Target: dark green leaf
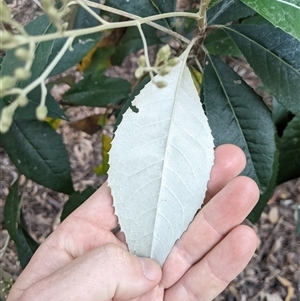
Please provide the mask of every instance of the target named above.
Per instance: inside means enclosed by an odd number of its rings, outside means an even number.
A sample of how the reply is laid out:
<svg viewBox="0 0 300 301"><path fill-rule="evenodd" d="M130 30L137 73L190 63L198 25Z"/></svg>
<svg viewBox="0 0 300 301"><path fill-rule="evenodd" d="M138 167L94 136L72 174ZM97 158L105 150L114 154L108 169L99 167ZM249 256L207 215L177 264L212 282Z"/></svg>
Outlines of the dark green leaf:
<svg viewBox="0 0 300 301"><path fill-rule="evenodd" d="M257 26L255 25L235 25L225 28L225 30L233 40L261 80L265 88L286 108L295 114L300 114L300 100L299 102L300 88L299 84L300 80L300 42L280 29L276 28L270 24Z"/></svg>
<svg viewBox="0 0 300 301"><path fill-rule="evenodd" d="M17 179L10 189L9 192L8 196L7 196L4 208L4 219L5 227L9 234L11 238L15 243L16 245L20 246L20 242L17 231L17 225L19 220L20 214L21 197L20 197L18 189L18 181Z"/></svg>
<svg viewBox="0 0 300 301"><path fill-rule="evenodd" d="M274 133L275 133L270 111L265 105L260 97L229 67L219 59L213 56L208 56L204 72L203 85L204 100L206 111L215 141L216 146L227 143L231 143L237 145L245 152L247 160L247 165L244 174L249 176L257 182L262 193L266 190L272 175L275 149Z"/></svg>
<svg viewBox="0 0 300 301"><path fill-rule="evenodd" d="M191 40L197 34L198 30L199 32L198 25L195 19L189 18L177 18L176 21L176 32L181 35ZM187 12L197 13L198 10L192 9L194 10L190 10ZM166 41L167 43L169 42L167 41Z"/></svg>
<svg viewBox="0 0 300 301"><path fill-rule="evenodd" d="M78 105L83 105L93 107L99 107L106 106L110 104L117 104L123 99L128 97L131 88L129 82L123 79L119 78L114 78L108 77L102 74L91 74L85 78L66 92L63 98L67 102Z"/></svg>
<svg viewBox="0 0 300 301"><path fill-rule="evenodd" d="M35 111L40 102L41 92L40 87L38 87L32 91L28 94L29 102L26 106L22 108L18 108L13 116L14 120L36 120L36 115ZM61 119L68 120L67 116L65 114L58 104L48 91L46 98L46 104L48 111L48 117ZM5 97L4 99L0 98L0 111L14 99L13 97Z"/></svg>
<svg viewBox="0 0 300 301"><path fill-rule="evenodd" d="M31 73L32 71L31 77L29 80L20 83L20 87L24 87L40 76L40 75L44 70L49 57L51 54L54 42L50 40L51 41L37 43L35 51L35 58L33 63L31 67ZM47 16L43 15L28 24L25 28L28 33L32 35L44 35L52 33L56 31L55 26L51 24Z"/></svg>
<svg viewBox="0 0 300 301"><path fill-rule="evenodd" d="M205 40L204 44L207 49L211 54L225 56L237 56L237 57L241 56L241 53L235 44L232 40L224 31L220 29L216 29L211 32Z"/></svg>
<svg viewBox="0 0 300 301"><path fill-rule="evenodd" d="M273 168L273 172L270 181L266 190L266 191L261 194L258 203L248 216L247 218L253 223L256 223L258 220L265 207L272 196L276 185L276 180L278 172L279 163L278 162L279 152L276 150L274 158Z"/></svg>
<svg viewBox="0 0 300 301"><path fill-rule="evenodd" d="M300 177L300 115L294 117L288 124L279 142L279 149L280 153L279 160L279 166L280 170L278 174L277 185L284 182L295 178Z"/></svg>
<svg viewBox="0 0 300 301"><path fill-rule="evenodd" d="M145 17L158 14L170 12L174 12L176 9L176 0L161 1L159 0L132 0L128 1L112 0L107 0L106 5L128 12L141 17ZM165 20L157 22L163 25L169 27L169 23Z"/></svg>
<svg viewBox="0 0 300 301"><path fill-rule="evenodd" d="M250 17L243 20L242 20L241 24L246 25L264 25L269 24L269 21L268 21L260 15L253 15L255 16L250 16Z"/></svg>
<svg viewBox="0 0 300 301"><path fill-rule="evenodd" d="M93 27L99 25L99 21L95 18L88 12L83 8L78 5L76 9L76 13L74 17L74 19L72 23L73 24L72 28L75 29L81 29ZM92 10L98 15L100 14L100 10L96 8L91 7ZM91 2L98 3L100 2L97 0L91 0Z"/></svg>
<svg viewBox="0 0 300 301"><path fill-rule="evenodd" d="M22 268L23 269L25 268L32 257L34 253L38 247L39 246L37 242L30 236L26 230L19 226L18 231L18 236L21 243L20 246L17 246L18 257Z"/></svg>
<svg viewBox="0 0 300 301"><path fill-rule="evenodd" d="M287 124L291 121L294 116L293 114L289 112L279 103L278 102L275 97L273 97L272 104L272 116L274 123L276 126L279 137L281 137L285 128L286 128Z"/></svg>
<svg viewBox="0 0 300 301"><path fill-rule="evenodd" d="M126 57L130 54L136 53L139 50L143 48L143 43L139 31L136 27L131 27L127 29L118 46L115 53L112 58L112 65L121 65L125 57ZM162 43L158 37L155 29L152 27L143 24L142 28L146 38L148 46L158 45Z"/></svg>
<svg viewBox="0 0 300 301"><path fill-rule="evenodd" d="M95 34L89 35L78 38L76 38L72 44L72 51L68 50L64 55L60 61L54 68L49 75L50 76L56 75L61 73L70 68L74 66L81 61L84 56L98 43L101 37L101 34L97 33ZM48 66L56 56L65 43L66 39L59 39L55 41L52 53L49 57L47 64Z"/></svg>
<svg viewBox="0 0 300 301"><path fill-rule="evenodd" d="M92 187L89 187L84 190L85 191L80 192L76 191L70 195L69 199L68 200L65 204L61 215L61 221L62 221L70 214L88 199L88 198L97 190Z"/></svg>
<svg viewBox="0 0 300 301"><path fill-rule="evenodd" d="M211 8L207 10L207 18L208 26L215 24L224 24L250 16L255 14L255 12L246 5L244 4L239 0L224 0L219 3Z"/></svg>
<svg viewBox="0 0 300 301"><path fill-rule="evenodd" d="M209 9L213 7L223 1L221 0L212 0L209 2L208 9Z"/></svg>
<svg viewBox="0 0 300 301"><path fill-rule="evenodd" d="M113 47L102 47L97 49L94 53L92 57L92 62L84 71L84 77L86 77L93 74L97 74L99 75L103 73L111 64L111 58L114 52L115 52L115 48Z"/></svg>
<svg viewBox="0 0 300 301"><path fill-rule="evenodd" d="M9 156L11 160L22 174L23 174L28 178L44 186L54 190L69 194L73 192L70 170L70 164L68 158L68 154L62 140L62 137L54 131L48 123L37 121L14 121L10 129L7 133L0 136L2 144Z"/></svg>
<svg viewBox="0 0 300 301"><path fill-rule="evenodd" d="M243 2L261 15L272 23L276 27L278 27L300 40L300 1L298 0L242 0Z"/></svg>
<svg viewBox="0 0 300 301"><path fill-rule="evenodd" d="M40 102L41 92L40 86L36 88L28 94L28 96L29 102L27 106L22 108L18 108L15 113L14 115L14 119L17 120L36 120L36 109ZM48 111L47 117L56 118L65 120L69 120L68 119L64 112L60 107L56 100L53 97L48 90L48 93L46 97L46 104Z"/></svg>

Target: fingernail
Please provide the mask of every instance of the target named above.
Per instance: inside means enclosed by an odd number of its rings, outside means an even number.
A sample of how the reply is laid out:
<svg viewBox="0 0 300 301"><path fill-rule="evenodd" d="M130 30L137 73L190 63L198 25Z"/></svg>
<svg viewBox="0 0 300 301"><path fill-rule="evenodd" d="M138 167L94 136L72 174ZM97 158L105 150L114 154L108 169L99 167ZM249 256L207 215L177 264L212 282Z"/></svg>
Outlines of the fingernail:
<svg viewBox="0 0 300 301"><path fill-rule="evenodd" d="M153 260L146 258L139 258L143 271L143 275L144 273L145 277L152 281L156 280L160 277L161 271L159 267Z"/></svg>

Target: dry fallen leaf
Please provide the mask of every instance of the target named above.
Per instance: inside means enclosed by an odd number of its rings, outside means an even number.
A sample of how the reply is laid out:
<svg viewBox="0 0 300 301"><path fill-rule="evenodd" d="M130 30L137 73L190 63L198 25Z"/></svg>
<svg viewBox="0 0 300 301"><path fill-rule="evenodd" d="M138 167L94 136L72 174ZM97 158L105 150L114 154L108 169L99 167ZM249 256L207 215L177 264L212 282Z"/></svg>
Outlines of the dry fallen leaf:
<svg viewBox="0 0 300 301"><path fill-rule="evenodd" d="M287 293L286 297L284 301L289 301L293 298L295 294L295 290L292 283L287 279L278 275L276 277L281 284L287 288Z"/></svg>
<svg viewBox="0 0 300 301"><path fill-rule="evenodd" d="M274 206L275 207L272 207L268 215L268 217L269 221L273 224L276 224L278 222L279 218L279 212L278 207Z"/></svg>
<svg viewBox="0 0 300 301"><path fill-rule="evenodd" d="M271 294L267 293L265 296L266 300L269 301L283 301L283 299L277 294Z"/></svg>

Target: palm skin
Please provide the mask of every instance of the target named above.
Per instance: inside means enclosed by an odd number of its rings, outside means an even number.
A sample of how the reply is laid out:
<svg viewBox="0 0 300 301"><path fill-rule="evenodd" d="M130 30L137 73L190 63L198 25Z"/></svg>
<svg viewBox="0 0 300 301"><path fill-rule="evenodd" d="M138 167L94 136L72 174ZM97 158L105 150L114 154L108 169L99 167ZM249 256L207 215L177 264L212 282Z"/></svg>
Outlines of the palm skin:
<svg viewBox="0 0 300 301"><path fill-rule="evenodd" d="M255 205L259 196L258 188L254 181L244 176L238 176L245 166L245 156L238 147L231 145L222 145L215 150L215 164L212 170L205 201L205 205L196 216L188 229L175 244L162 268L153 260L135 257L127 251L124 234L120 232L113 234L111 230L117 227L119 219L114 215L113 202L107 183L101 186L85 203L76 210L54 231L40 247L13 287L6 301L34 301L38 300L51 301L75 301L79 300L92 301L190 301L210 301L223 291L230 281L240 273L252 257L258 241L253 230L246 226L240 225Z"/></svg>

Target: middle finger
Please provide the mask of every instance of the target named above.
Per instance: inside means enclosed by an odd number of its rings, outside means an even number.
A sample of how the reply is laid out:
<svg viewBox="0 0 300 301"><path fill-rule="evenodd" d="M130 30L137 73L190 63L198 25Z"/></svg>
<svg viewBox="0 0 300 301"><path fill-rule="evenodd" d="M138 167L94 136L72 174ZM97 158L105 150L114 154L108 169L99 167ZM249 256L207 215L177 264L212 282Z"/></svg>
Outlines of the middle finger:
<svg viewBox="0 0 300 301"><path fill-rule="evenodd" d="M240 224L247 216L255 205L258 199L259 193L256 183L248 177L241 176L234 179L209 202L198 214L190 225L188 229L175 244L169 255L163 268L163 272L162 285L166 288L171 286L180 279L191 266L198 261L218 243L225 237L230 230Z"/></svg>

